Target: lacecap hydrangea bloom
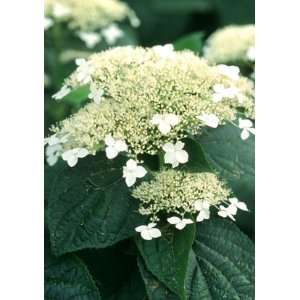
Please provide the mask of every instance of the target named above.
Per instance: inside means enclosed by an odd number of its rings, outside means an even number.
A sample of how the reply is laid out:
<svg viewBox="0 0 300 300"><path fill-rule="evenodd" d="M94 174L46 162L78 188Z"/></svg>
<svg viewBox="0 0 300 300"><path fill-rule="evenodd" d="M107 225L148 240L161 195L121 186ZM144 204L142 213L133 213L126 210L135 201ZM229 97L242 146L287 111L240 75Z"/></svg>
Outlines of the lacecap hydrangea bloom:
<svg viewBox="0 0 300 300"><path fill-rule="evenodd" d="M204 51L204 56L210 63L215 64L236 64L238 65L247 63L250 64L255 61L255 25L244 25L242 26L232 25L218 30L211 35L208 39L205 46Z"/></svg>
<svg viewBox="0 0 300 300"><path fill-rule="evenodd" d="M223 66L210 66L205 59L201 59L190 51L175 52L172 45L149 47L118 47L92 55L88 60L80 59L76 61L78 67L66 80L61 90L53 97L58 100L74 89L84 86L89 87L88 103L73 115L62 121L52 128L53 134L45 140L49 147L55 146L55 151L48 151L47 160L54 164L60 156L73 168L79 160L88 155L94 155L98 151L105 151L107 159L113 159L119 155L125 155L128 159L123 168L123 176L127 186L133 188L133 196L140 200L140 213L149 216L151 223L135 228L144 239L158 238L161 234L160 230L156 227L162 213L167 214L167 222L179 230L196 221L200 222L210 217L210 207L215 206L220 216L234 219L238 208L246 210L244 203L230 197L230 191L213 173L190 173L175 169L189 161L189 154L182 139L190 135L200 134L203 127L215 128L222 124L235 121L242 115L252 115L254 106L253 91L253 83L240 75L237 67ZM154 174L154 180L145 182L136 187L136 181L142 179L149 171L143 165L140 154L159 155L169 169ZM244 131L243 138L253 132L247 119L240 119L240 128Z"/></svg>
<svg viewBox="0 0 300 300"><path fill-rule="evenodd" d="M198 57L189 51L176 52L172 51L168 57L162 57L155 47L150 48L119 47L93 55L87 60L81 60L77 69L66 81L62 89L63 94L84 85L88 85L93 92L89 95L92 100L76 113L58 124L53 130L56 135L61 137L68 136L67 140L63 145L64 151L76 148L86 148L92 155L105 146L105 140L107 136L126 143L126 149L130 158L137 159L138 154L157 154L168 143L176 143L189 134L194 134L206 126L216 127L226 122L235 120L239 112L245 112L247 116L253 114L253 85L251 81L240 76L234 79L220 71L218 67L209 66L204 59ZM230 94L216 91L219 86L226 90L231 90Z"/></svg>
<svg viewBox="0 0 300 300"><path fill-rule="evenodd" d="M79 38L83 40L88 48L93 48L103 37L109 45L114 44L123 34L117 23L128 19L133 27L138 27L140 22L133 10L124 2L117 0L45 0L45 30L49 29L57 22L65 22L71 30L75 31Z"/></svg>

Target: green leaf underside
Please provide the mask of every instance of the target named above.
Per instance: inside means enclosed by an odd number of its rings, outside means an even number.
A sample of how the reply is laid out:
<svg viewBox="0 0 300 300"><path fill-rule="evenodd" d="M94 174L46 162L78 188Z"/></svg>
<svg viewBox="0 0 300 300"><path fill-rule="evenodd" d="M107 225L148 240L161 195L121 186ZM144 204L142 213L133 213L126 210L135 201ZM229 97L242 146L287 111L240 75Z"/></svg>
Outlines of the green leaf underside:
<svg viewBox="0 0 300 300"><path fill-rule="evenodd" d="M185 286L184 286L189 254L194 239L195 231L195 225L189 225L184 230L180 231L172 228L167 231L162 233L162 237L149 241L145 241L139 238L135 240L146 265L147 269L172 292L179 296L179 299L186 299L185 292Z"/></svg>
<svg viewBox="0 0 300 300"><path fill-rule="evenodd" d="M125 163L125 158L120 157L113 160L107 160L105 154L101 152L96 157L90 156L79 161L75 168L71 168L65 164L65 168L61 168L55 179L51 180L52 186L46 189L51 192L48 198L47 219L50 235L52 250L56 255L87 248L103 248L114 244L119 241L130 237L136 234L134 228L139 225L145 223L144 219L137 211L138 201L130 197L130 192L122 177L122 167Z"/></svg>
<svg viewBox="0 0 300 300"><path fill-rule="evenodd" d="M254 137L252 134L247 140L243 141L240 137L241 130L230 124L213 129L208 129L194 139L201 145L206 159L214 170L225 180L226 180L234 193L240 200L246 202L250 212L242 212L240 211L237 217L237 224L248 232L253 231L254 217L254 211L255 205L254 201L255 195L255 158L254 149L255 151Z"/></svg>
<svg viewBox="0 0 300 300"><path fill-rule="evenodd" d="M193 247L197 260L209 288L211 298L203 298L217 300L221 299L240 300L250 300L254 299L254 246L250 239L239 230L237 226L230 221L221 219L212 219L197 226L197 232L195 241Z"/></svg>
<svg viewBox="0 0 300 300"><path fill-rule="evenodd" d="M45 253L45 270L44 274L45 286L45 300L101 300L100 294L87 268L79 258L72 254L68 254L58 258L51 255L49 250L46 246Z"/></svg>

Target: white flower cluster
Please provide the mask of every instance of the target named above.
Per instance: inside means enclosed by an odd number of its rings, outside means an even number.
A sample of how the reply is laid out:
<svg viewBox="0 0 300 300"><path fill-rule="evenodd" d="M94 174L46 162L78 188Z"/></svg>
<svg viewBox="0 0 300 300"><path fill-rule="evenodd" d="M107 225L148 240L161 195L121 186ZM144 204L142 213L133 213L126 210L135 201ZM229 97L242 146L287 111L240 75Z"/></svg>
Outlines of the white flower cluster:
<svg viewBox="0 0 300 300"><path fill-rule="evenodd" d="M210 218L210 204L206 201L201 201L199 200L194 203L195 209L198 213L195 222L193 219L189 218L174 216L167 218L168 223L175 226L175 228L179 230L183 230L187 225L192 224L196 222L201 222ZM229 203L227 207L221 205L218 207L218 214L220 217L227 218L227 217L234 221L235 221L235 216L237 213L238 209L244 211L248 211L247 205L244 202L240 201L236 198L229 198ZM160 229L156 228L157 223L150 223L147 225L142 225L135 228L136 231L140 233L141 237L146 240L150 240L161 237L162 233L161 233Z"/></svg>

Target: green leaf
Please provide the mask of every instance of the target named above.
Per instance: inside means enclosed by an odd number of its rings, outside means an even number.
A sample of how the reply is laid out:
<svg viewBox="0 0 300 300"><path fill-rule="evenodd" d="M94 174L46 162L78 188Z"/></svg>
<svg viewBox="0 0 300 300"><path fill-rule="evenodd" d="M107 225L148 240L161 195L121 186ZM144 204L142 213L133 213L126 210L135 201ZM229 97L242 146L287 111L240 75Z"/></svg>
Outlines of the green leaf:
<svg viewBox="0 0 300 300"><path fill-rule="evenodd" d="M224 299L237 300L254 300L254 246L250 239L240 231L235 224L228 220L217 218L202 223L197 226L196 238L193 247L199 265L207 283L211 295L211 299L218 300Z"/></svg>
<svg viewBox="0 0 300 300"><path fill-rule="evenodd" d="M240 129L230 124L214 129L208 129L194 139L201 145L206 159L209 163L220 175L224 179L228 182L234 193L240 200L246 202L251 213L238 211L237 222L247 233L252 233L254 226L254 217L255 179L254 175L255 163L255 158L254 153L255 147L253 134L244 142L240 137Z"/></svg>
<svg viewBox="0 0 300 300"><path fill-rule="evenodd" d="M89 86L82 86L73 90L60 101L64 101L69 104L77 106L79 105L88 99L89 90Z"/></svg>
<svg viewBox="0 0 300 300"><path fill-rule="evenodd" d="M45 299L48 300L86 300L101 300L99 292L88 270L81 260L74 255L70 254L58 258L51 255L50 251L46 246L45 253Z"/></svg>
<svg viewBox="0 0 300 300"><path fill-rule="evenodd" d="M151 273L169 289L174 293L179 296L180 299L186 299L185 292L185 278L189 254L194 239L195 231L195 225L188 225L185 229L181 231L171 228L169 230L162 233L162 237L149 241L145 241L140 238L135 239L140 252L140 253L143 258L147 268Z"/></svg>
<svg viewBox="0 0 300 300"><path fill-rule="evenodd" d="M144 218L137 212L138 207L138 202L130 196L130 192L122 177L122 167L125 163L125 158L119 157L113 160L108 160L103 152L94 156L90 156L80 160L76 167L71 168L63 162L64 166L63 168L58 164L53 167L60 171L55 173L55 178L50 181L51 186L45 189L50 193L48 199L47 216L47 220L50 232L51 244L53 251L56 255L87 248L104 248L136 234L134 230L135 227L145 222Z"/></svg>
<svg viewBox="0 0 300 300"><path fill-rule="evenodd" d="M179 51L182 50L190 50L198 54L201 52L203 45L203 40L204 34L201 32L196 32L187 35L179 39L173 43L174 45L175 50Z"/></svg>
<svg viewBox="0 0 300 300"><path fill-rule="evenodd" d="M144 281L147 293L149 300L178 300L180 299L177 295L172 292L161 282L150 273L147 269L141 257L138 257L138 266L141 274Z"/></svg>
<svg viewBox="0 0 300 300"><path fill-rule="evenodd" d="M190 300L213 300L213 298L212 298L204 276L197 261L195 254L193 250L191 250L189 257L188 264L185 281L186 290L187 294L187 298Z"/></svg>

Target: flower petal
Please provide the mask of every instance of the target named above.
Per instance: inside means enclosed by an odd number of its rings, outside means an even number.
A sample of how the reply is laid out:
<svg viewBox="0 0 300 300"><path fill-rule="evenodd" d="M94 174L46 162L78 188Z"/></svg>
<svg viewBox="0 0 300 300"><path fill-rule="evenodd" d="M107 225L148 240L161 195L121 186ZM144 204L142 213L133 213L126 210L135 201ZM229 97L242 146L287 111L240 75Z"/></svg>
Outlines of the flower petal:
<svg viewBox="0 0 300 300"><path fill-rule="evenodd" d="M145 168L141 166L137 166L135 171L135 175L137 178L141 178L144 177L147 173L146 169Z"/></svg>
<svg viewBox="0 0 300 300"><path fill-rule="evenodd" d="M168 223L173 224L177 224L182 221L181 220L179 217L174 216L172 217L171 217L167 219Z"/></svg>
<svg viewBox="0 0 300 300"><path fill-rule="evenodd" d="M149 228L145 225L142 225L135 228L136 233L137 232L141 232L148 229Z"/></svg>
<svg viewBox="0 0 300 300"><path fill-rule="evenodd" d="M174 152L175 150L175 148L173 144L169 142L165 144L164 143L163 147L162 147L165 152Z"/></svg>
<svg viewBox="0 0 300 300"><path fill-rule="evenodd" d="M134 185L136 181L136 177L132 175L128 175L125 177L125 181L128 187L130 187Z"/></svg>
<svg viewBox="0 0 300 300"><path fill-rule="evenodd" d="M243 129L241 133L241 139L244 140L248 139L248 138L250 135L249 131L247 129Z"/></svg>
<svg viewBox="0 0 300 300"><path fill-rule="evenodd" d="M151 228L153 229L148 230L152 238L157 238L161 237L161 231L157 228Z"/></svg>
<svg viewBox="0 0 300 300"><path fill-rule="evenodd" d="M184 150L179 150L181 151L176 151L175 155L176 159L179 163L183 164L187 162L188 162L188 157L189 157L187 152Z"/></svg>
<svg viewBox="0 0 300 300"><path fill-rule="evenodd" d="M150 231L147 229L141 232L141 237L145 240L152 240L152 237Z"/></svg>
<svg viewBox="0 0 300 300"><path fill-rule="evenodd" d="M117 157L118 153L119 153L117 149L113 146L107 146L105 150L107 158L110 159L115 159L113 158Z"/></svg>

